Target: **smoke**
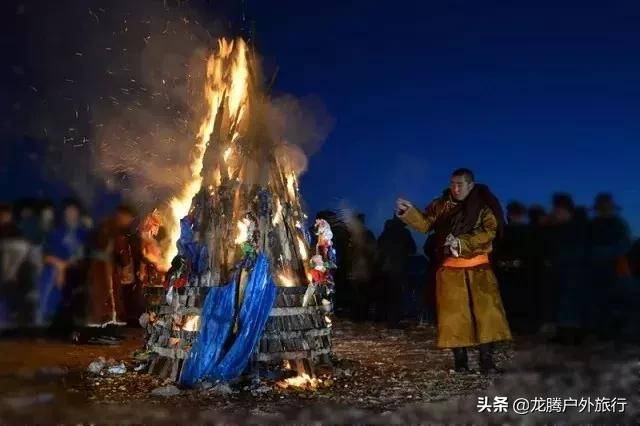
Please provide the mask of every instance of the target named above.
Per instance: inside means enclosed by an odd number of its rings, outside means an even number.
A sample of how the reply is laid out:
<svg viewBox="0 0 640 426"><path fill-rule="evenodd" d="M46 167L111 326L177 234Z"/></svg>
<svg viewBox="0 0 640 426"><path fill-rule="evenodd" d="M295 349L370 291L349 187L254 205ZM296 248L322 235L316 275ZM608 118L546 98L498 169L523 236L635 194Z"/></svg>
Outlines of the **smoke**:
<svg viewBox="0 0 640 426"><path fill-rule="evenodd" d="M28 31L26 44L30 53L25 66L31 76L28 123L27 133L42 140L44 145L43 165L51 179L63 181L88 204L94 201L95 195L109 191L119 193L143 210L147 210L176 191L187 180L189 159L202 112L202 91L206 59L215 39L223 34L222 12L210 6L205 10L205 2L97 0L64 0L57 2L25 2L20 9Z"/></svg>
<svg viewBox="0 0 640 426"><path fill-rule="evenodd" d="M268 119L272 139L285 143L282 154L291 161L291 168L299 174L305 173L307 167L307 157L312 155L319 150L322 144L326 139L333 127L334 121L320 100L310 97L300 99L288 94L272 98L269 104Z"/></svg>
<svg viewBox="0 0 640 426"><path fill-rule="evenodd" d="M229 34L230 10L218 2L212 5L205 1L111 0L65 0L54 3L33 1L20 2L20 16L25 20L29 55L20 69L27 68L22 111L29 111L27 132L45 143L43 163L51 179L64 181L89 205L104 191L120 194L142 211L149 211L179 192L190 178L189 166L199 127L206 112L204 89L207 58L217 46L216 39ZM282 143L280 154L289 161L292 169L302 174L307 166L306 157L316 152L332 128L332 120L321 103L311 98L299 100L289 95L282 95L267 102L268 126L272 139Z"/></svg>

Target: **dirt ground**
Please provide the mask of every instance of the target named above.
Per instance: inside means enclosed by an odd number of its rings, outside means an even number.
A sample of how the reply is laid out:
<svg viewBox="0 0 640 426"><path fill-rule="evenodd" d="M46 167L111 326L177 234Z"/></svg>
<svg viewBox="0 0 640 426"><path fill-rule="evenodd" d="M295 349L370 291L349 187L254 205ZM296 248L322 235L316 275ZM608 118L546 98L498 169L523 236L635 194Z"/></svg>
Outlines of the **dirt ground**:
<svg viewBox="0 0 640 426"><path fill-rule="evenodd" d="M577 418L581 421L601 420L605 422L637 419L639 378L638 346L629 344L594 343L588 347L567 347L547 345L532 337L520 337L510 344L502 345L497 352L498 363L508 370L504 376L461 375L451 372L451 353L435 348L435 330L430 327L411 327L405 330L391 330L373 323L358 324L338 320L334 324L334 370L320 373L316 389L284 388L273 379L264 378L260 384L243 382L197 389L180 389L176 396L152 396L153 390L170 384L144 373L133 371L141 363L133 358L133 353L142 346L141 330L129 330L119 346L79 345L48 339L6 338L0 341L0 423L164 423L277 423L289 421L298 423L321 422L413 423L429 421L448 422L511 422L523 418L515 413L478 413L478 397L501 395L512 397L624 397L628 402L624 413L592 413ZM127 373L95 375L87 371L88 365L99 357L125 363ZM542 421L570 419L571 413L537 413L528 415ZM471 352L471 367L477 367L476 354Z"/></svg>

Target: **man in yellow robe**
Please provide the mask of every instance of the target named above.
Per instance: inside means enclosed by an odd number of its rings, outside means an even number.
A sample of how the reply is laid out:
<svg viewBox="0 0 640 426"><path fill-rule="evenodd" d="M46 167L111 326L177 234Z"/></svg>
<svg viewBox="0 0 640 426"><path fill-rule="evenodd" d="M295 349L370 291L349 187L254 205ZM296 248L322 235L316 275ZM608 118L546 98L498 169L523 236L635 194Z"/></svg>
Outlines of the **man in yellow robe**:
<svg viewBox="0 0 640 426"><path fill-rule="evenodd" d="M512 339L500 294L497 281L489 262L493 240L502 233L503 215L499 202L486 186L475 183L473 173L467 169L458 169L451 175L450 188L428 206L424 213L419 211L408 200L398 199L396 203L396 215L410 226L423 233L434 232L438 247L436 283L436 300L438 323L438 347L451 348L454 354L455 371L469 373L467 347L479 346L481 372L487 374L499 372L492 359L492 342Z"/></svg>

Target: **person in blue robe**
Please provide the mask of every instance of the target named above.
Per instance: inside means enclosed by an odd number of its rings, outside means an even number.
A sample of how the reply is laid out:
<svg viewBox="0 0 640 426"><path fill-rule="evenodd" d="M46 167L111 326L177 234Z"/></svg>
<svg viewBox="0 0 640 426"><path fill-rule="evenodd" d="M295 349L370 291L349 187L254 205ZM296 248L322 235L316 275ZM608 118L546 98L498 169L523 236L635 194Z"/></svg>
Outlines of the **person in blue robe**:
<svg viewBox="0 0 640 426"><path fill-rule="evenodd" d="M39 302L39 309L38 322L42 325L50 325L61 313L65 297L71 294L74 288L78 286L78 269L83 262L87 235L86 230L80 225L80 218L81 208L79 202L72 200L67 200L64 204L61 224L52 231L46 238L43 249L44 267L38 284Z"/></svg>

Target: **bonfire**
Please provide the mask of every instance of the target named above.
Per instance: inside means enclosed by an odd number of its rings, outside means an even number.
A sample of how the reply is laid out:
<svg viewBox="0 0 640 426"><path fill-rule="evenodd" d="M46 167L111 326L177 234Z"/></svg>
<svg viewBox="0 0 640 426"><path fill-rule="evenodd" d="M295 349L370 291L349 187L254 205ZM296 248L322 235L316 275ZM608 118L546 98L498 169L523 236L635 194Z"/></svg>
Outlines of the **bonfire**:
<svg viewBox="0 0 640 426"><path fill-rule="evenodd" d="M270 127L270 105L258 62L253 52L241 38L231 41L222 38L207 63L205 94L208 108L193 149L189 180L180 194L171 199L161 214L169 235L163 259L168 272L164 290L163 303L155 307L149 326L148 348L159 355L150 369L177 380L185 364L221 362L225 354L240 351L237 335L256 347L251 356L253 360L291 359L299 372L314 375L310 360L329 354L330 338L325 317L330 305L325 297L327 292L316 283L307 290L313 267L309 257L319 249L311 250L298 184L300 150L280 138ZM204 317L206 310L219 309L226 297L209 291L217 287L233 288L233 304L229 316L216 322ZM258 295L270 303L266 313L279 318L271 320L254 315L249 319L243 319L246 309L261 309L250 297L256 297L257 291L264 291ZM268 270L268 282L256 283L257 270ZM199 379L206 373L192 373L195 367L190 366L191 375ZM268 299L270 282L275 285L272 298ZM266 334L253 337L256 330L266 329ZM301 288L284 292L283 287ZM228 333L219 332L228 326ZM220 339L218 343L206 341Z"/></svg>

